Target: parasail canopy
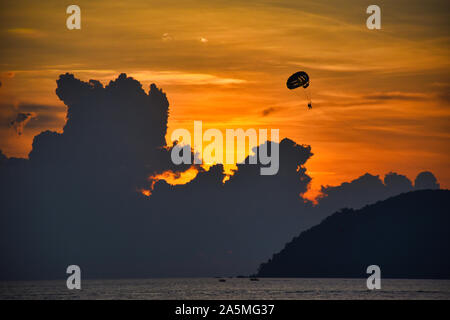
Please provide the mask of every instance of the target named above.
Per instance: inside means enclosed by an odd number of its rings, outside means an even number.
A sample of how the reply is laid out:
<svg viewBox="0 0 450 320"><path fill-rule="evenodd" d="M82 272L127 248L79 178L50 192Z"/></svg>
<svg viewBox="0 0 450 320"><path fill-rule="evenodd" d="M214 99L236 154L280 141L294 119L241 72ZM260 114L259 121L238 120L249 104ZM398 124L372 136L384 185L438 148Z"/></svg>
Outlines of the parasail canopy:
<svg viewBox="0 0 450 320"><path fill-rule="evenodd" d="M290 76L287 81L286 85L288 89L295 89L300 87L307 88L309 85L309 77L307 73L303 71L299 71Z"/></svg>

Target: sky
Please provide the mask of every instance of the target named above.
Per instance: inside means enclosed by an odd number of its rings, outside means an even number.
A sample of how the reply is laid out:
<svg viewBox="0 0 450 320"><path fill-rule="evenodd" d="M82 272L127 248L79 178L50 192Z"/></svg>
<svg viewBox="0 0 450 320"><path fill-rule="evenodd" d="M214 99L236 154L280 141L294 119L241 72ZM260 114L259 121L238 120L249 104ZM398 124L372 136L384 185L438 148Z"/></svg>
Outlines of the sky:
<svg viewBox="0 0 450 320"><path fill-rule="evenodd" d="M41 2L17 0L1 2L0 8L0 148L7 156L27 157L35 135L44 130L62 131L65 121L66 106L55 96L56 80L60 74L68 72L83 80L96 79L106 84L124 72L140 81L146 89L153 82L164 90L170 103L168 142L172 131L178 128L192 129L194 120L202 120L204 129L275 128L280 130L280 139L288 137L300 144L311 145L314 155L306 164L307 172L312 178L312 195L323 185L334 185L354 179L366 172L383 175L391 171L402 173L413 179L420 171L431 170L445 189L450 186L449 150L450 144L449 1L376 1L381 9L381 30L369 30L366 26L366 9L373 1L277 1L111 1ZM313 110L308 110L303 92L286 90L286 79L293 73L302 69L310 75ZM67 30L66 25L66 7L76 3L81 9L81 30ZM11 124L19 112L30 114L30 119L20 131Z"/></svg>

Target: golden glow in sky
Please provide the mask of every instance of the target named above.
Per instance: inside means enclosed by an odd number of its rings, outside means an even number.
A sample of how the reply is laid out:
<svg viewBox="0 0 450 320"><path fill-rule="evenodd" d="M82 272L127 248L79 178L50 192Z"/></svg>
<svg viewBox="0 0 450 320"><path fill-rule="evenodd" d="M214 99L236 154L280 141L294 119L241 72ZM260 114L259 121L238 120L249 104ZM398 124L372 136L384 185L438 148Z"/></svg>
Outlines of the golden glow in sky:
<svg viewBox="0 0 450 320"><path fill-rule="evenodd" d="M155 83L165 91L170 103L168 139L173 130L180 127L192 130L194 120L202 120L204 129L249 128L280 128L280 139L288 137L298 143L311 145L314 156L306 163L307 173L313 177L312 188L316 190L327 183L333 185L356 178L366 172L383 175L391 170L406 175L412 180L421 170L430 170L435 174L443 187L450 187L449 148L450 134L449 1L376 1L381 8L382 30L368 30L365 24L367 1L169 1L75 1L81 8L81 30L67 30L65 8L72 3L27 1L2 1L0 11L0 121L0 149L8 156L26 157L31 148L33 136L44 130L62 130L65 120L65 108L55 94L56 80L61 73L70 72L82 80L97 79L105 84L124 72L140 81L147 90L150 83ZM305 70L310 75L313 110L307 110L304 94L286 90L286 78L298 70ZM30 120L20 136L8 124L21 109L36 112L35 119Z"/></svg>

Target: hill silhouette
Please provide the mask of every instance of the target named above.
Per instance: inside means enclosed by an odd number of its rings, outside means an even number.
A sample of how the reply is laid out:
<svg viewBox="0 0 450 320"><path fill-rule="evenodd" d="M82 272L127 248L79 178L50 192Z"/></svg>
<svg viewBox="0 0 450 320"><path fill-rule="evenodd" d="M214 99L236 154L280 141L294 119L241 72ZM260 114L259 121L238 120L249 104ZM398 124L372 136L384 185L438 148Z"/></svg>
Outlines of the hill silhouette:
<svg viewBox="0 0 450 320"><path fill-rule="evenodd" d="M318 225L302 233L285 246L283 250L272 257L268 262L261 264L257 276L262 277L367 277L366 268L373 263L381 268L381 276L385 278L450 278L450 190L422 190L403 194L381 201L358 210L344 209L328 217Z"/></svg>

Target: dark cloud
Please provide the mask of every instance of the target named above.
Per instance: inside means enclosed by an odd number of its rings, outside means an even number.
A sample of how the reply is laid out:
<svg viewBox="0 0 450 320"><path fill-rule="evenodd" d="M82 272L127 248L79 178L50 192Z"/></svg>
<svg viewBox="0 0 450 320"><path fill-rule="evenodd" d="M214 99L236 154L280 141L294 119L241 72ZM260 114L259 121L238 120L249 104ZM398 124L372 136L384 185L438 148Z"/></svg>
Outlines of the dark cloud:
<svg viewBox="0 0 450 320"><path fill-rule="evenodd" d="M0 166L6 163L7 159L6 155L3 154L2 150L0 150Z"/></svg>
<svg viewBox="0 0 450 320"><path fill-rule="evenodd" d="M345 182L338 186L323 186L321 190L322 194L319 199L318 210L319 214L329 214L343 208L351 208L358 209L368 204L383 200L396 195L418 189L439 189L439 185L435 177L429 172L420 173L415 180L415 186L413 187L412 183L406 176L392 172L386 174L383 182L379 177L368 173L350 182Z"/></svg>
<svg viewBox="0 0 450 320"><path fill-rule="evenodd" d="M440 91L435 92L435 96L440 100L446 103L450 103L450 86L443 86Z"/></svg>
<svg viewBox="0 0 450 320"><path fill-rule="evenodd" d="M341 208L347 207L350 208L360 208L367 204L387 197L387 192L386 187L381 180L379 176L375 176L368 173L350 182L345 182L338 186L322 186L321 191L322 194L319 199L319 206L321 207L321 211L326 212L333 212Z"/></svg>
<svg viewBox="0 0 450 320"><path fill-rule="evenodd" d="M23 113L30 113L34 116L27 122L26 127L29 129L38 129L47 128L62 127L65 121L63 116L66 112L66 106L41 105L39 104L26 104L22 103L18 105L18 110Z"/></svg>
<svg viewBox="0 0 450 320"><path fill-rule="evenodd" d="M14 129L20 136L26 128L29 129L37 129L61 127L63 126L65 121L64 117L66 110L66 106L58 106L34 104L19 103L17 107L11 104L0 104L0 126L6 126Z"/></svg>
<svg viewBox="0 0 450 320"><path fill-rule="evenodd" d="M20 135L22 134L25 127L30 120L35 117L35 114L30 112L25 112L27 113L22 112L18 112L14 120L11 121L9 125L16 130L17 134Z"/></svg>
<svg viewBox="0 0 450 320"><path fill-rule="evenodd" d="M384 178L384 183L387 189L389 194L387 195L394 195L410 191L414 190L413 189L412 183L406 176L391 172L391 173L386 174Z"/></svg>
<svg viewBox="0 0 450 320"><path fill-rule="evenodd" d="M432 172L426 171L423 172L419 173L416 178L414 184L414 188L418 190L423 189L440 189L440 185L435 177Z"/></svg>
<svg viewBox="0 0 450 320"><path fill-rule="evenodd" d="M273 113L279 111L279 108L275 107L270 107L268 108L267 108L262 111L262 115L263 117L268 116L268 115Z"/></svg>
<svg viewBox="0 0 450 320"><path fill-rule="evenodd" d="M62 127L65 121L62 117L58 116L58 114L50 113L41 113L39 114L38 114L34 117L30 119L30 120L27 124L27 129L36 129L49 128Z"/></svg>
<svg viewBox="0 0 450 320"><path fill-rule="evenodd" d="M260 165L239 164L236 172L229 180L223 183L225 176L222 165L215 165L208 171L201 171L196 178L186 185L171 186L163 181L156 182L152 195L149 199L153 208L159 208L157 221L162 225L157 229L162 238L169 228L172 237L180 236L179 243L175 246L182 246L183 268L176 271L180 275L202 274L206 275L252 273L261 257L269 257L272 251L280 248L303 226L311 224L312 219L308 216L308 212L312 207L311 203L303 201L298 195L305 192L311 179L303 166L312 155L309 147L299 145L287 138L280 142L280 168L278 174L271 176L260 176ZM168 208L167 203L168 199L173 199Z"/></svg>
<svg viewBox="0 0 450 320"><path fill-rule="evenodd" d="M282 248L292 237L342 207L358 207L396 193L409 191L411 185L406 177L390 172L383 183L379 177L367 174L349 183L322 189L324 195L316 206L300 196L307 190L311 180L306 171L306 163L312 156L311 148L286 138L279 143L280 161L278 173L269 177L260 175L261 165L240 164L226 183L223 165L216 165L206 170L196 166L199 172L195 179L184 185L171 185L164 181L149 181L149 177L169 170L176 175L188 169L190 165L175 166L170 159L171 146L167 146L165 140L170 105L164 92L153 84L146 92L139 82L122 74L106 86L95 80L83 82L68 73L58 78L56 93L67 107L67 120L62 133L45 131L36 136L28 159L6 158L0 151L0 233L5 241L0 241L0 277L5 279L44 278L64 278L67 265L79 264L86 278L177 276L206 276L253 273L260 263ZM40 113L47 112L45 106L23 106L24 110ZM151 183L153 187L150 198L137 191L150 188Z"/></svg>
<svg viewBox="0 0 450 320"><path fill-rule="evenodd" d="M66 112L66 106L43 105L39 104L32 104L20 103L18 107L19 111L24 112L32 112L37 113L46 112L52 113L59 112Z"/></svg>

